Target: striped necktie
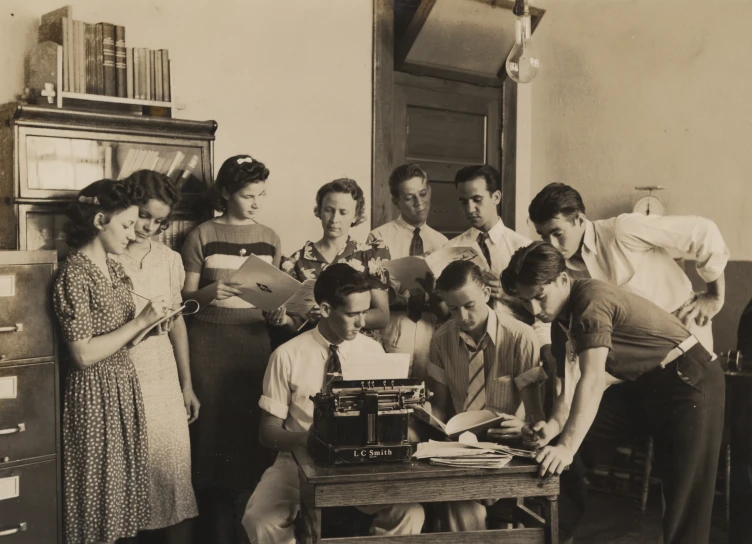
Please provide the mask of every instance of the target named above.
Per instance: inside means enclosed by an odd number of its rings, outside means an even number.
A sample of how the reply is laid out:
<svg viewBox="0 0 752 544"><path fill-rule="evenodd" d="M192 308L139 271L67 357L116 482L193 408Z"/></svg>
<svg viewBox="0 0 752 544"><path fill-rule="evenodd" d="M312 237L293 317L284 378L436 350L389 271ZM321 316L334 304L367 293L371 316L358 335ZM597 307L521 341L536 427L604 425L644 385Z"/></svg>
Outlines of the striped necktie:
<svg viewBox="0 0 752 544"><path fill-rule="evenodd" d="M325 390L330 386L332 382L342 380L342 371L341 362L338 351L338 346L330 343L329 348L329 356L326 365L325 386Z"/></svg>
<svg viewBox="0 0 752 544"><path fill-rule="evenodd" d="M415 228L413 232L413 236L409 250L409 256L419 256L423 255L424 251L424 247L422 239L420 235L420 228Z"/></svg>
<svg viewBox="0 0 752 544"><path fill-rule="evenodd" d="M472 353L469 363L469 383L466 397L464 405L464 411L479 410L485 409L486 405L485 385L484 350L487 335L484 336L473 353L473 346L467 344L468 350Z"/></svg>
<svg viewBox="0 0 752 544"><path fill-rule="evenodd" d="M477 242L480 247L483 254L490 268L492 266L491 259L490 250L487 244L487 241L490 237L487 232L480 232L477 238Z"/></svg>

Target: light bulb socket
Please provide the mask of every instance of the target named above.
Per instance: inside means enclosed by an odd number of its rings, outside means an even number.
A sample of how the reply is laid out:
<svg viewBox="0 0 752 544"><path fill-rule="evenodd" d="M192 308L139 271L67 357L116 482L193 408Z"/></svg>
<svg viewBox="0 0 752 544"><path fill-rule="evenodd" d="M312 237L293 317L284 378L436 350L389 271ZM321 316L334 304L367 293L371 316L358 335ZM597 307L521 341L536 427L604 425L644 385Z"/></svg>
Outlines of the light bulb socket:
<svg viewBox="0 0 752 544"><path fill-rule="evenodd" d="M527 0L516 0L512 11L515 16L519 17L529 13L529 8Z"/></svg>

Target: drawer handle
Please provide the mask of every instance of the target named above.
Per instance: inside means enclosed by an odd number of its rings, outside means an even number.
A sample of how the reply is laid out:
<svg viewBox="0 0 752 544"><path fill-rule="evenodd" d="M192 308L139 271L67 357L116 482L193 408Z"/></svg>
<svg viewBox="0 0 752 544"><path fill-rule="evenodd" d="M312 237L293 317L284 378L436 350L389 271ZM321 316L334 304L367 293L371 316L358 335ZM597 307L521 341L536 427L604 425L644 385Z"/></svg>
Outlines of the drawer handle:
<svg viewBox="0 0 752 544"><path fill-rule="evenodd" d="M0 530L0 537L5 536L16 534L20 532L23 532L27 530L27 522L21 522L17 527L5 530Z"/></svg>
<svg viewBox="0 0 752 544"><path fill-rule="evenodd" d="M16 323L16 324L12 326L8 326L0 327L0 333L22 332L24 330L23 325L23 323Z"/></svg>
<svg viewBox="0 0 752 544"><path fill-rule="evenodd" d="M8 435L23 432L26 430L25 423L20 423L14 428L0 429L0 435Z"/></svg>

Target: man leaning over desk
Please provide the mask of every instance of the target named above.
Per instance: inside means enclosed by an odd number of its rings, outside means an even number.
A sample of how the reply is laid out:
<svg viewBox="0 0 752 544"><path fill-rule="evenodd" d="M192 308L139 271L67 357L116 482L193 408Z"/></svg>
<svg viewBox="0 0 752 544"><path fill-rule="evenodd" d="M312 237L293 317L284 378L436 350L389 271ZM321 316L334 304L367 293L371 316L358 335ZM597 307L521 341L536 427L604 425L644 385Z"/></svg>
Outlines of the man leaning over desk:
<svg viewBox="0 0 752 544"><path fill-rule="evenodd" d="M575 279L591 278L601 280L644 297L680 319L709 352L713 352L712 319L724 305L725 287L724 271L730 255L718 227L710 220L697 216L664 216L627 213L609 219L590 221L585 215L585 206L579 193L569 185L552 183L542 189L529 206L529 215L539 235L561 252L565 259L568 273ZM671 256L669 250L690 256L695 260L698 274L706 282L707 290L703 293L695 293L688 277Z"/></svg>
<svg viewBox="0 0 752 544"><path fill-rule="evenodd" d="M370 283L363 274L343 262L328 267L319 275L314 288L314 295L322 316L316 328L306 332L285 343L272 353L265 375L259 405L263 411L259 431L259 440L264 446L279 452L275 464L264 473L246 507L243 524L252 544L294 544L294 521L300 509L300 492L297 466L290 452L297 447L307 447L315 407L309 397L324 389L332 379L341 374L342 362L368 352L383 352L382 345L360 333L365 321L365 314L370 307ZM370 532L375 535L403 535L420 533L424 520L424 509L418 504L396 504L359 507L361 511L375 515Z"/></svg>
<svg viewBox="0 0 752 544"><path fill-rule="evenodd" d="M445 268L436 282L436 290L451 311L452 318L435 332L431 345L427 375L427 383L434 394L431 405L433 415L445 422L448 416L467 411L486 409L509 416L500 425L511 434L519 434L523 422L514 415L523 403L528 421L536 422L544 419L539 386L547 377L539 362L539 350L537 338L531 327L511 317L506 312L493 310L487 305L491 291L484 281L480 268L470 261L455 261ZM481 501L457 501L433 505L439 530L452 532L486 530L486 507Z"/></svg>

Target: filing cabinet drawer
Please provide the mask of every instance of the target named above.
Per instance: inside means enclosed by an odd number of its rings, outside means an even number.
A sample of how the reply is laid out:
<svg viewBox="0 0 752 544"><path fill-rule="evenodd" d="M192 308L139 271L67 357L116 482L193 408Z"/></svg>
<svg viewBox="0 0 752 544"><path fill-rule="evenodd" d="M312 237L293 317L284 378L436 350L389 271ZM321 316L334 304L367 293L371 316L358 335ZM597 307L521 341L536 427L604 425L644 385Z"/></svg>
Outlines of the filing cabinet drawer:
<svg viewBox="0 0 752 544"><path fill-rule="evenodd" d="M0 468L6 463L56 453L56 434L55 430L56 420L55 374L56 368L53 362L46 363L11 366L0 366Z"/></svg>
<svg viewBox="0 0 752 544"><path fill-rule="evenodd" d="M58 542L58 518L56 461L49 461L0 470L0 544L54 544Z"/></svg>
<svg viewBox="0 0 752 544"><path fill-rule="evenodd" d="M54 355L52 295L53 267L47 264L33 264L31 265L0 265L0 363L6 363L11 360L44 357L48 357Z"/></svg>

